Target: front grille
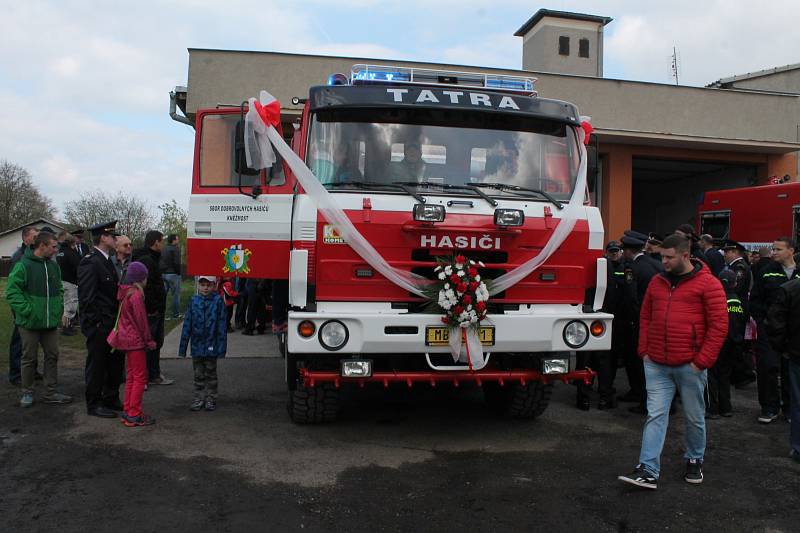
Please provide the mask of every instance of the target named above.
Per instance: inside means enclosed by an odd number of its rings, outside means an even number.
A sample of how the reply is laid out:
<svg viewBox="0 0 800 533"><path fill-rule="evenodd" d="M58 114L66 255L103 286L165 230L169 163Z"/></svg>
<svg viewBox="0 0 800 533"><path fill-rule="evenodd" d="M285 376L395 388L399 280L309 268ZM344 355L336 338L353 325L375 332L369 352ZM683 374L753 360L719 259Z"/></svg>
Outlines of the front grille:
<svg viewBox="0 0 800 533"><path fill-rule="evenodd" d="M508 262L508 253L504 251L454 251L452 255L456 255L461 252L470 259L476 261L480 261L486 264L500 264ZM451 252L432 254L430 249L422 248L424 249L416 249L412 250L411 258L413 261L426 262L436 262L436 258L442 256L449 256Z"/></svg>

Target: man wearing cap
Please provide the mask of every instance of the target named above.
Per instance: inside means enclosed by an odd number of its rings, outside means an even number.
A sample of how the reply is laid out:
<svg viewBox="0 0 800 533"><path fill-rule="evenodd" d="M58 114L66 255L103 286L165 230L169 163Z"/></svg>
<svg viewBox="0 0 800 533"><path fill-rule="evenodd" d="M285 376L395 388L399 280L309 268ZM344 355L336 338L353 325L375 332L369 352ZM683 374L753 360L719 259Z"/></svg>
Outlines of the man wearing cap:
<svg viewBox="0 0 800 533"><path fill-rule="evenodd" d="M795 244L791 237L780 237L774 241L772 249L772 260L755 276L749 302L750 313L757 323L756 357L758 381L758 394L761 412L757 420L763 424L769 424L777 418L783 407L785 417L789 418L789 381L787 360L772 348L767 339L766 319L769 308L776 300L781 285L792 279L800 278L800 270L794 260Z"/></svg>
<svg viewBox="0 0 800 533"><path fill-rule="evenodd" d="M149 230L145 236L144 247L133 251L133 260L142 262L148 268L148 279L144 291L145 303L151 335L156 344L156 348L147 352L148 374L149 384L158 385L172 385L175 381L167 378L161 373L160 364L160 350L163 344L164 336L166 301L166 292L163 277L160 269L161 253L164 243L164 234L157 230Z"/></svg>
<svg viewBox="0 0 800 533"><path fill-rule="evenodd" d="M90 252L89 248L83 241L85 230L83 229L77 229L70 232L76 239L75 244L75 250L82 258Z"/></svg>
<svg viewBox="0 0 800 533"><path fill-rule="evenodd" d="M625 359L626 370L630 387L630 391L618 399L622 401L639 403L630 409L631 412L646 413L646 401L644 371L642 361L637 352L639 333L640 310L648 285L654 276L664 271L662 264L642 251L649 237L642 233L631 230L626 230L621 240L623 250L625 278L624 282L623 299L628 319L626 334L630 341L626 346Z"/></svg>
<svg viewBox="0 0 800 533"><path fill-rule="evenodd" d="M645 253L646 253L661 263L660 247L664 239L658 234L650 231L645 247Z"/></svg>
<svg viewBox="0 0 800 533"><path fill-rule="evenodd" d="M73 323L77 314L78 302L77 269L82 258L74 248L75 238L69 233L63 231L63 240L60 245L56 258L61 270L64 295L64 309L62 321L62 335L71 336L75 334Z"/></svg>
<svg viewBox="0 0 800 533"><path fill-rule="evenodd" d="M106 340L114 325L118 310L117 291L118 279L116 270L109 257L115 251L116 221L95 225L90 230L94 246L93 250L83 257L78 267L78 289L81 329L86 338L87 356L85 373L87 413L92 416L107 418L115 418L117 411L122 411L122 405L119 398L119 392L124 364L124 353L113 352Z"/></svg>
<svg viewBox="0 0 800 533"><path fill-rule="evenodd" d="M727 238L723 244L722 249L726 264L726 269L731 270L735 275L735 282L734 291L742 305L746 322L750 316L749 301L749 296L753 283L753 277L750 266L745 258L746 249L741 243ZM739 387L752 383L756 379L750 355L744 352L732 361L732 382Z"/></svg>

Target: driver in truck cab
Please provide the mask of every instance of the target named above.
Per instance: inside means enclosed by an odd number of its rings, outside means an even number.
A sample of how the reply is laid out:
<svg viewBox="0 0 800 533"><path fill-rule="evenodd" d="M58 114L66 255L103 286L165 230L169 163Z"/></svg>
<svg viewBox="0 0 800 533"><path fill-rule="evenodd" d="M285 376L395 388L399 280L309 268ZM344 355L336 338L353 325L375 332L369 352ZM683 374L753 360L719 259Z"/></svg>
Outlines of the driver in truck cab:
<svg viewBox="0 0 800 533"><path fill-rule="evenodd" d="M420 144L414 141L409 141L404 146L404 159L398 163L393 164L392 173L392 180L404 182L412 181L416 182L423 181L426 165L422 158L422 153Z"/></svg>

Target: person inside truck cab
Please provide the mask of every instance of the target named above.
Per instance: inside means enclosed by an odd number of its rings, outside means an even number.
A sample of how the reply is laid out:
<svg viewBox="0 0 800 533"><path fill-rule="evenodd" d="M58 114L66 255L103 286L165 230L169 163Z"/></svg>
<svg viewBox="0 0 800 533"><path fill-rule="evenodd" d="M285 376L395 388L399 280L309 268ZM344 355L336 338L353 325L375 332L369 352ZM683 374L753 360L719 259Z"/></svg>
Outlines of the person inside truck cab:
<svg viewBox="0 0 800 533"><path fill-rule="evenodd" d="M399 163L393 164L392 173L392 181L423 181L426 165L422 158L422 153L420 144L414 141L411 141L404 144L404 158Z"/></svg>
<svg viewBox="0 0 800 533"><path fill-rule="evenodd" d="M352 157L353 152L349 144L345 143L340 143L336 145L333 154L333 166L331 183L345 183L363 180L363 176L358 168L356 164L357 158Z"/></svg>
<svg viewBox="0 0 800 533"><path fill-rule="evenodd" d="M487 155L484 176L490 178L486 181L493 181L506 182L517 175L518 171L518 160L519 154L517 149L502 145L491 147Z"/></svg>

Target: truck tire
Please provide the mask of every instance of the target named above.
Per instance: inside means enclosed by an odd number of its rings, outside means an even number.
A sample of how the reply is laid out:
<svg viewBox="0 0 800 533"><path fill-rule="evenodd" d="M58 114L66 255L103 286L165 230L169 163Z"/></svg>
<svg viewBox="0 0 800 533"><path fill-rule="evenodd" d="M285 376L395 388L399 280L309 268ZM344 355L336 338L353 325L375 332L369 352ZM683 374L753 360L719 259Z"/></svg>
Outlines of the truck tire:
<svg viewBox="0 0 800 533"><path fill-rule="evenodd" d="M314 387L307 387L299 382L295 389L289 391L289 398L287 407L289 415L292 421L299 424L314 424L334 422L337 417L339 409L339 391L330 383L321 384Z"/></svg>
<svg viewBox="0 0 800 533"><path fill-rule="evenodd" d="M483 387L485 400L488 406L502 416L507 418L522 419L534 419L543 413L548 405L552 394L553 384L545 384L535 381L528 383L524 386L519 384L501 386L497 383L484 383Z"/></svg>

